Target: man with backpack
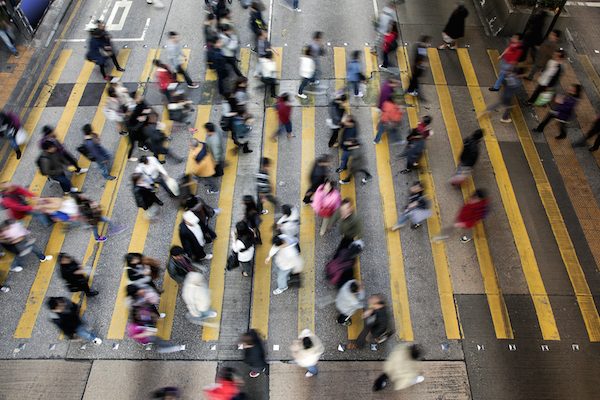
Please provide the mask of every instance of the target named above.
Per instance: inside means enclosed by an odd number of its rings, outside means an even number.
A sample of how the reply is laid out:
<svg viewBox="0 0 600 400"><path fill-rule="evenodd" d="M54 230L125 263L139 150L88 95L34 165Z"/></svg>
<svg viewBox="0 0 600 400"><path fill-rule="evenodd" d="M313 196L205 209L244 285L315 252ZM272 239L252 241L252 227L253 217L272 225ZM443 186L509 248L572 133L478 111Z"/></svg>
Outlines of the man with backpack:
<svg viewBox="0 0 600 400"><path fill-rule="evenodd" d="M68 162L62 154L58 150L58 149L54 143L46 141L42 143L42 153L38 158L36 162L41 174L55 181L58 181L64 193L77 192L77 188L72 186L70 180L66 175L67 170L66 166Z"/></svg>

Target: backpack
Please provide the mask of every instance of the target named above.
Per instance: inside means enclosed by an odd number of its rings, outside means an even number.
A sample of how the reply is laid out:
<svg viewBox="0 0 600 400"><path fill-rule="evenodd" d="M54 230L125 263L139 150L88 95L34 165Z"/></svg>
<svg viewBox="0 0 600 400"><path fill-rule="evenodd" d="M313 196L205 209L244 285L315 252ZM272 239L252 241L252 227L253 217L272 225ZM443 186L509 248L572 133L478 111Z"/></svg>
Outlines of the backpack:
<svg viewBox="0 0 600 400"><path fill-rule="evenodd" d="M42 163L42 158L44 158L48 159L48 156L41 154L36 160L36 164L40 172L43 176L47 176L49 175L49 171L46 168L46 164Z"/></svg>

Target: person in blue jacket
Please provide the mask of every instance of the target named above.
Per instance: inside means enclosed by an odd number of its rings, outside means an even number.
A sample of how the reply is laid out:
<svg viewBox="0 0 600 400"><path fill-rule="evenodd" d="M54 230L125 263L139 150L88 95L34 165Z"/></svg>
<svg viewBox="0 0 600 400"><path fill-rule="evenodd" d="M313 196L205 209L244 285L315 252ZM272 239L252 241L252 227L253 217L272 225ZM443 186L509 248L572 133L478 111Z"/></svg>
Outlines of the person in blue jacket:
<svg viewBox="0 0 600 400"><path fill-rule="evenodd" d="M361 52L359 51L353 51L351 60L347 66L347 80L353 88L354 96L359 97L363 97L364 95L359 89L360 83L366 81L366 77L362 71L362 66L360 58Z"/></svg>
<svg viewBox="0 0 600 400"><path fill-rule="evenodd" d="M96 162L99 167L104 178L108 180L113 180L117 178L114 176L110 175L109 168L111 160L111 157L108 151L101 145L99 137L93 130L90 124L85 124L82 128L84 136L84 145L89 155L91 161Z"/></svg>

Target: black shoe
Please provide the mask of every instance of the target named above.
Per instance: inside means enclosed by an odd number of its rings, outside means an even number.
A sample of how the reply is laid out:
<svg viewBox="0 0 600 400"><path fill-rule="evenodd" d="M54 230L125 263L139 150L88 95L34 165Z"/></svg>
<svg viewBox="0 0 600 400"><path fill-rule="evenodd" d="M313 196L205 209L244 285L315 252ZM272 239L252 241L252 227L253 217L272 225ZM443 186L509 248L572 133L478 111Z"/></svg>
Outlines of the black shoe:
<svg viewBox="0 0 600 400"><path fill-rule="evenodd" d="M600 148L597 146L593 146L588 149L590 152L594 152L598 150Z"/></svg>
<svg viewBox="0 0 600 400"><path fill-rule="evenodd" d="M92 290L87 293L86 294L87 297L93 297L99 294L99 292L95 290Z"/></svg>
<svg viewBox="0 0 600 400"><path fill-rule="evenodd" d="M532 128L532 132L538 133L542 133L543 131L537 128L537 127L533 129Z"/></svg>
<svg viewBox="0 0 600 400"><path fill-rule="evenodd" d="M248 148L244 148L243 151L243 153L251 153L254 151Z"/></svg>
<svg viewBox="0 0 600 400"><path fill-rule="evenodd" d="M492 92L496 92L500 90L493 87L490 87L488 90Z"/></svg>
<svg viewBox="0 0 600 400"><path fill-rule="evenodd" d="M403 174L407 174L411 172L411 170L409 169L403 169L405 170L401 170L400 173Z"/></svg>
<svg viewBox="0 0 600 400"><path fill-rule="evenodd" d="M158 199L157 199L156 203L160 206L163 206L164 204L164 202Z"/></svg>
<svg viewBox="0 0 600 400"><path fill-rule="evenodd" d="M417 229L422 226L420 225L422 224L416 223L418 224L413 224L411 225L411 229Z"/></svg>
<svg viewBox="0 0 600 400"><path fill-rule="evenodd" d="M556 138L555 139L561 140L566 138L568 136L564 135L558 135L554 137Z"/></svg>
<svg viewBox="0 0 600 400"><path fill-rule="evenodd" d="M116 69L118 70L116 71L123 72L125 71L125 69L121 67L117 67Z"/></svg>
<svg viewBox="0 0 600 400"><path fill-rule="evenodd" d="M337 173L340 173L346 169L347 168L338 168L334 171Z"/></svg>

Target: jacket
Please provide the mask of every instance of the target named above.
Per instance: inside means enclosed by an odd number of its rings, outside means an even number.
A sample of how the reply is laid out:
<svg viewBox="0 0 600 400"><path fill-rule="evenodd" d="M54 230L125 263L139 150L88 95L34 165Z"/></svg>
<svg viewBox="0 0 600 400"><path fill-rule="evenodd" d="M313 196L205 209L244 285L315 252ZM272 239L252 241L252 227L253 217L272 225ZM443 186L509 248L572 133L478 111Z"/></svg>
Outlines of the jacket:
<svg viewBox="0 0 600 400"><path fill-rule="evenodd" d="M222 78L227 76L227 72L225 60L223 52L220 48L209 48L207 54L207 61L211 68L215 70L218 76Z"/></svg>
<svg viewBox="0 0 600 400"><path fill-rule="evenodd" d="M383 370L392 382L394 386L394 390L400 390L408 387L414 384L415 380L418 375L416 368L417 368L417 362L412 358L410 347L403 343L399 343L394 348L384 363Z"/></svg>
<svg viewBox="0 0 600 400"><path fill-rule="evenodd" d="M183 215L182 221L179 226L179 234L182 246L187 254L194 260L198 260L202 257L198 256L204 252L203 247L206 242L201 228L200 227L198 218L192 211L186 211ZM186 224L187 221L190 225Z"/></svg>
<svg viewBox="0 0 600 400"><path fill-rule="evenodd" d="M184 284L184 280L188 273L195 270L190 259L186 254L182 260L177 260L173 257L170 257L167 266L167 271L169 275L174 281L180 285Z"/></svg>
<svg viewBox="0 0 600 400"><path fill-rule="evenodd" d="M300 226L300 222L299 220L300 216L298 208L294 206L295 207L291 207L291 212L289 216L283 215L278 219L276 223L280 230L282 234L287 235L293 237L297 237L299 233Z"/></svg>
<svg viewBox="0 0 600 400"><path fill-rule="evenodd" d="M489 205L489 199L482 199L474 203L468 202L462 207L457 218L457 222L463 223L465 228L471 228L478 222L484 218L488 211Z"/></svg>
<svg viewBox="0 0 600 400"><path fill-rule="evenodd" d="M100 144L99 139L97 135L93 135L89 136L84 136L84 145L87 149L90 155L96 162L101 163L110 160L110 155L106 149Z"/></svg>
<svg viewBox="0 0 600 400"><path fill-rule="evenodd" d="M212 156L208 151L206 144L201 142L197 147L192 150L190 156L194 161L194 162L191 168L191 173L198 177L212 177L215 173L215 162Z"/></svg>
<svg viewBox="0 0 600 400"><path fill-rule="evenodd" d="M302 55L299 61L299 71L300 77L304 78L309 79L313 77L315 73L316 67L314 59L310 56Z"/></svg>
<svg viewBox="0 0 600 400"><path fill-rule="evenodd" d="M392 31L385 34L383 42L383 51L386 53L393 51L392 44L397 41L398 37L398 33L393 31Z"/></svg>
<svg viewBox="0 0 600 400"><path fill-rule="evenodd" d="M202 274L198 272L191 271L185 277L181 296L185 303L190 314L194 317L198 317L203 313L209 310L211 302L210 291L206 281Z"/></svg>
<svg viewBox="0 0 600 400"><path fill-rule="evenodd" d="M39 157L39 164L41 173L48 176L52 177L61 175L65 173L65 160L63 155L57 151L53 153L51 153L44 151Z"/></svg>
<svg viewBox="0 0 600 400"><path fill-rule="evenodd" d="M66 337L71 338L76 334L77 328L83 324L79 316L79 307L68 299L62 299L66 301L65 310L61 313L53 313L51 317L52 322L64 333Z"/></svg>
<svg viewBox="0 0 600 400"><path fill-rule="evenodd" d="M134 197L137 207L147 210L154 204L156 197L153 191L145 186L135 185L133 188Z"/></svg>
<svg viewBox="0 0 600 400"><path fill-rule="evenodd" d="M367 161L363 150L361 146L355 146L347 150L350 152L349 165L350 173L354 175L360 171L366 169Z"/></svg>
<svg viewBox="0 0 600 400"><path fill-rule="evenodd" d="M232 238L232 243L231 248L232 252L236 253L239 262L249 262L253 260L254 256L255 248L254 244L247 243L247 244L238 238L233 233Z"/></svg>
<svg viewBox="0 0 600 400"><path fill-rule="evenodd" d="M351 60L347 65L347 81L352 82L357 82L362 81L363 76L361 62L358 60Z"/></svg>
<svg viewBox="0 0 600 400"><path fill-rule="evenodd" d="M561 63L551 58L547 63L544 69L538 79L538 84L545 87L554 87L558 82L562 70Z"/></svg>
<svg viewBox="0 0 600 400"><path fill-rule="evenodd" d="M391 100L393 93L393 88L389 81L387 79L382 85L380 91L378 103L378 109L382 109L384 102Z"/></svg>
<svg viewBox="0 0 600 400"><path fill-rule="evenodd" d="M261 170L256 174L257 192L260 194L268 194L272 192L271 184L270 181L270 177L267 171L263 170Z"/></svg>
<svg viewBox="0 0 600 400"><path fill-rule="evenodd" d="M337 310L342 314L347 316L351 316L357 311L364 307L365 291L361 288L357 294L351 292L350 287L353 282L357 283L357 281L353 279L345 283L339 290L335 301Z"/></svg>
<svg viewBox="0 0 600 400"><path fill-rule="evenodd" d="M262 341L258 335L255 330L250 330L249 334L253 337L253 347L244 347L244 363L251 367L253 370L257 370L259 371L263 369L267 366L265 359L265 352L264 347Z"/></svg>
<svg viewBox="0 0 600 400"><path fill-rule="evenodd" d="M335 224L339 219L340 223L339 231L341 235L345 238L351 239L358 238L360 239L362 236L362 225L355 211L346 218L345 219L341 218L340 209L339 209L334 213L332 218L331 225Z"/></svg>
<svg viewBox="0 0 600 400"><path fill-rule="evenodd" d="M572 118L574 110L577 104L578 99L569 95L567 95L563 98L562 103L557 103L554 107L553 112L556 116L559 121L568 121Z"/></svg>
<svg viewBox="0 0 600 400"><path fill-rule="evenodd" d="M222 48L222 53L224 57L228 57L231 58L236 57L239 46L239 40L236 34L228 35L222 32L219 36L223 44L221 50Z"/></svg>
<svg viewBox="0 0 600 400"><path fill-rule="evenodd" d="M72 260L70 263L66 264L60 263L60 271L62 279L66 282L68 287L71 292L75 292L82 291L86 287L88 279L86 275L78 274L74 273L80 269L80 265L76 261Z"/></svg>
<svg viewBox="0 0 600 400"><path fill-rule="evenodd" d="M317 187L325 182L325 180L329 175L329 168L326 166L320 165L317 161L311 170L310 179L310 183L312 187Z"/></svg>
<svg viewBox="0 0 600 400"><path fill-rule="evenodd" d="M290 122L292 107L285 101L282 98L278 98L277 101L276 107L278 115L279 122L282 124L286 124Z"/></svg>
<svg viewBox="0 0 600 400"><path fill-rule="evenodd" d="M462 152L460 156L460 165L468 167L473 167L478 159L479 153L479 140L476 140L470 137L469 137L464 140L463 144L463 148Z"/></svg>
<svg viewBox="0 0 600 400"><path fill-rule="evenodd" d="M382 107L381 122L384 123L392 123L397 124L401 122L403 116L403 112L400 106L388 100L383 103Z"/></svg>
<svg viewBox="0 0 600 400"><path fill-rule="evenodd" d="M12 189L0 194L1 198L0 203L2 207L6 208L9 214L10 218L17 220L23 219L28 214L33 211L34 207L27 203L28 199L32 199L36 195L21 186L16 186Z"/></svg>
<svg viewBox="0 0 600 400"><path fill-rule="evenodd" d="M92 36L88 44L88 51L86 57L89 61L93 62L99 65L103 65L107 62L108 57L103 56L100 49L104 48L105 44L102 37Z"/></svg>
<svg viewBox="0 0 600 400"><path fill-rule="evenodd" d="M218 378L216 383L208 386L203 389L205 395L207 400L231 400L235 398L240 392L240 391L236 382L222 379L223 378Z"/></svg>
<svg viewBox="0 0 600 400"><path fill-rule="evenodd" d="M155 157L151 156L147 156L148 164L140 163L135 168L134 172L142 174L144 177L147 184L151 185L160 178L161 175L166 177L168 174L159 160Z"/></svg>
<svg viewBox="0 0 600 400"><path fill-rule="evenodd" d="M319 359L324 352L324 347L320 339L313 333L309 330L305 329L300 334L297 341L296 339L290 347L291 352L294 359L298 366L306 368L314 366L318 363ZM305 337L309 337L314 345L308 349L303 348L302 339Z"/></svg>
<svg viewBox="0 0 600 400"><path fill-rule="evenodd" d="M334 100L330 103L329 110L329 114L333 124L339 127L342 119L346 110L345 109L342 103L339 102L335 100Z"/></svg>
<svg viewBox="0 0 600 400"><path fill-rule="evenodd" d="M365 318L365 325L368 326L371 333L373 337L378 337L382 335L388 331L389 323L389 316L387 312L386 307L381 307L381 308L373 310L372 314Z"/></svg>
<svg viewBox="0 0 600 400"><path fill-rule="evenodd" d="M326 218L332 216L337 210L341 204L341 195L338 189L333 189L330 193L325 193L324 189L324 185L320 185L313 196L313 200L311 204L312 208L318 216Z"/></svg>
<svg viewBox="0 0 600 400"><path fill-rule="evenodd" d="M296 238L282 234L278 236L283 239L286 245L278 246L272 246L268 254L273 260L273 265L283 271L292 270L295 272L300 272L303 266L303 260L299 253L296 245L298 241Z"/></svg>
<svg viewBox="0 0 600 400"><path fill-rule="evenodd" d="M454 39L458 39L464 36L465 26L465 20L469 14L468 10L464 6L460 5L454 10L449 19L446 25L443 30L450 38Z"/></svg>
<svg viewBox="0 0 600 400"><path fill-rule="evenodd" d="M184 59L181 43L171 40L167 40L166 49L167 61L170 67L174 70L176 70L178 66L183 65Z"/></svg>
<svg viewBox="0 0 600 400"><path fill-rule="evenodd" d="M216 163L220 163L224 161L225 155L222 136L221 137L221 132L218 131L211 135L207 135L205 140L208 151L212 156Z"/></svg>

